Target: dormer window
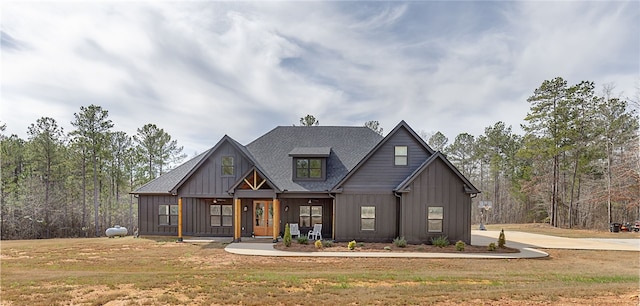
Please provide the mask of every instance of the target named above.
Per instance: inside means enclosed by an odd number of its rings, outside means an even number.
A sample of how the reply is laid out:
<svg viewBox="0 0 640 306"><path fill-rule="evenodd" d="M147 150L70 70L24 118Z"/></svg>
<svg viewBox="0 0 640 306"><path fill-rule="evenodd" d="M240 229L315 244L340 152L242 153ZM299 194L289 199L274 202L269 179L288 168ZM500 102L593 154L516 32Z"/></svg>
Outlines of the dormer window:
<svg viewBox="0 0 640 306"><path fill-rule="evenodd" d="M296 158L296 179L320 179L323 177L322 164L322 159L316 159Z"/></svg>
<svg viewBox="0 0 640 306"><path fill-rule="evenodd" d="M289 154L289 156L293 157L293 166L292 170L293 176L293 180L325 180L327 176L326 171L327 158L329 157L331 148L327 147L296 147Z"/></svg>

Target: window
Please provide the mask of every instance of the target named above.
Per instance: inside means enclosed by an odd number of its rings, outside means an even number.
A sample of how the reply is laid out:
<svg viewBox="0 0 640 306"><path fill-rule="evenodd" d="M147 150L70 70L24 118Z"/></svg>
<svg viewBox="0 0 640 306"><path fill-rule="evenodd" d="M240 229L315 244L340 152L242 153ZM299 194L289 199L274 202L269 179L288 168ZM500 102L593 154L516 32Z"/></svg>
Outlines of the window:
<svg viewBox="0 0 640 306"><path fill-rule="evenodd" d="M159 205L159 225L177 225L178 221L178 205Z"/></svg>
<svg viewBox="0 0 640 306"><path fill-rule="evenodd" d="M321 159L311 159L297 158L296 161L296 178L303 179L322 179L323 177L322 172L323 164Z"/></svg>
<svg viewBox="0 0 640 306"><path fill-rule="evenodd" d="M210 207L211 222L211 226L232 226L232 216L233 212L232 205L228 205L212 204Z"/></svg>
<svg viewBox="0 0 640 306"><path fill-rule="evenodd" d="M322 224L322 206L300 206L300 227L310 227L316 224Z"/></svg>
<svg viewBox="0 0 640 306"><path fill-rule="evenodd" d="M375 230L375 207L373 206L362 206L361 209L361 230L371 230L371 231Z"/></svg>
<svg viewBox="0 0 640 306"><path fill-rule="evenodd" d="M230 156L224 156L226 157L222 157L222 175L225 176L229 176L234 175L234 157Z"/></svg>
<svg viewBox="0 0 640 306"><path fill-rule="evenodd" d="M427 231L430 232L442 232L443 230L443 207L428 207L427 224Z"/></svg>
<svg viewBox="0 0 640 306"><path fill-rule="evenodd" d="M394 149L394 165L399 166L406 166L408 163L408 153L407 146L395 146Z"/></svg>

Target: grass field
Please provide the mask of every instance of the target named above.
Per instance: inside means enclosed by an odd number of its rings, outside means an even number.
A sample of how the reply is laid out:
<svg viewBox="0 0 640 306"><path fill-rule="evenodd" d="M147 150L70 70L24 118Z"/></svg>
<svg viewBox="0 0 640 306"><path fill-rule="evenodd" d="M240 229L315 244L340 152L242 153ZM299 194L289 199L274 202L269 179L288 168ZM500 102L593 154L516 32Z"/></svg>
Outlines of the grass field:
<svg viewBox="0 0 640 306"><path fill-rule="evenodd" d="M137 239L127 237L123 238L68 239L0 241L1 280L0 305L209 305L214 304L257 305L282 305L457 304L540 305L561 304L608 305L617 304L638 305L640 257L638 252L547 250L550 258L509 260L483 259L387 259L365 258L286 258L243 256L226 253L222 243L197 244L177 243L170 239Z"/></svg>

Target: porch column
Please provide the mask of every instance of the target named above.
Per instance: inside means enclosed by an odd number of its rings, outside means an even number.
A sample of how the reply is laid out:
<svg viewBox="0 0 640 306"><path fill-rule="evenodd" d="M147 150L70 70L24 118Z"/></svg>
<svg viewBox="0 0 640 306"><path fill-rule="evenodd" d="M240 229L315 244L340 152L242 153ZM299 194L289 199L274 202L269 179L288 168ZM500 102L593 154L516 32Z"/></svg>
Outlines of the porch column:
<svg viewBox="0 0 640 306"><path fill-rule="evenodd" d="M182 231L183 223L183 212L182 197L178 198L178 241L181 242L183 241Z"/></svg>
<svg viewBox="0 0 640 306"><path fill-rule="evenodd" d="M273 227L273 243L277 242L280 226L280 204L279 200L274 198L273 201L273 208L274 212L273 221L274 222Z"/></svg>
<svg viewBox="0 0 640 306"><path fill-rule="evenodd" d="M242 212L241 205L241 200L236 198L234 202L234 242L240 242L241 240L241 210Z"/></svg>

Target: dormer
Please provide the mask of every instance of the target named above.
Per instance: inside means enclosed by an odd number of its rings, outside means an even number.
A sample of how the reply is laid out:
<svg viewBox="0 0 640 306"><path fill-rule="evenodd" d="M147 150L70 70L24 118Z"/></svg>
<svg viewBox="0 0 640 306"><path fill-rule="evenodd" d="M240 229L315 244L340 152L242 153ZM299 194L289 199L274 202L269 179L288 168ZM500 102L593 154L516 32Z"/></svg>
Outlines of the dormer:
<svg viewBox="0 0 640 306"><path fill-rule="evenodd" d="M296 147L288 154L292 159L292 179L295 181L324 181L327 176L326 172L327 166L327 158L329 157L331 149L330 147Z"/></svg>

